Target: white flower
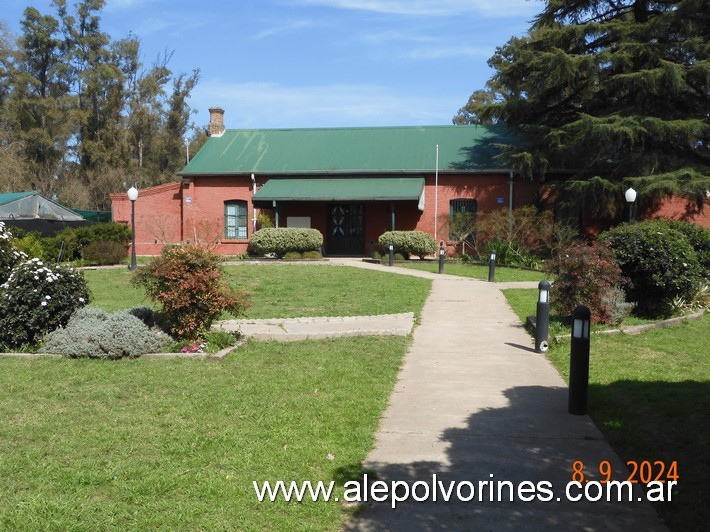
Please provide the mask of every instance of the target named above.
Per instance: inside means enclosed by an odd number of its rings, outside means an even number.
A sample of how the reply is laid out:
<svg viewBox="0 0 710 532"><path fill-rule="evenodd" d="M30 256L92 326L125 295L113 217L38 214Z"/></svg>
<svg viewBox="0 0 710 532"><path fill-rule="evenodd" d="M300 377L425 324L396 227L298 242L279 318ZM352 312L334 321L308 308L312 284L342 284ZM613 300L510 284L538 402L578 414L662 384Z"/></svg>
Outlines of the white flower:
<svg viewBox="0 0 710 532"><path fill-rule="evenodd" d="M79 297L78 300L79 302L84 303L85 301L86 300L82 297Z"/></svg>
<svg viewBox="0 0 710 532"><path fill-rule="evenodd" d="M47 306L47 302L46 301L42 301L41 304L41 306Z"/></svg>
<svg viewBox="0 0 710 532"><path fill-rule="evenodd" d="M51 300L51 296L47 295L45 297L46 300Z"/></svg>

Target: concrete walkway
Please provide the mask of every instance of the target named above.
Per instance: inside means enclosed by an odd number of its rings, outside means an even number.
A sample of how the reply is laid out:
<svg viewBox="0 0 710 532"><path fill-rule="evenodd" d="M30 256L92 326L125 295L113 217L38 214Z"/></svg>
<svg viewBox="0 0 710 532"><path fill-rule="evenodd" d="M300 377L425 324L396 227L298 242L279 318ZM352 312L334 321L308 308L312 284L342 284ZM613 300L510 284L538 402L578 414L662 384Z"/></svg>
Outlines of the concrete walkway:
<svg viewBox="0 0 710 532"><path fill-rule="evenodd" d="M346 525L346 530L606 530L666 530L650 504L637 501L642 492L635 490L631 503L566 501L565 488L572 478L574 461L583 461L587 479L599 479L599 464L605 460L611 462L616 480L625 480L628 471L588 416L574 416L567 413L568 387L544 356L534 353L533 343L506 302L499 285L475 280L377 265L346 259L331 262L435 279L432 288L388 406L376 435L376 444L363 465L370 471L369 485L377 478L387 481L425 482L417 485L417 496L428 500L401 502L392 510L392 497L382 502L367 502L363 511ZM509 502L509 486L503 485L503 502L490 502L490 483L512 481L514 502ZM433 474L446 492L454 481L451 502L443 502L443 492L437 489L437 502L432 502ZM525 490L524 480L552 491L537 491L546 502L535 499L535 491ZM455 501L458 487L462 499L470 497L473 486L473 499L467 502ZM577 497L582 491L574 488L569 494ZM520 499L531 497L535 500L524 502Z"/></svg>

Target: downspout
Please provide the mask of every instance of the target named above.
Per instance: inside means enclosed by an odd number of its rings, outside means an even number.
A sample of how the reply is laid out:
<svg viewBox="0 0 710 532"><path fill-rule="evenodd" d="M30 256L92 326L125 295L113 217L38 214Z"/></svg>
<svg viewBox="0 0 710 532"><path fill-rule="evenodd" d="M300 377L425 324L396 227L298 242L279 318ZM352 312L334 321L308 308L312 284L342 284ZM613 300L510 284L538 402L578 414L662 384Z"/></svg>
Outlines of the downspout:
<svg viewBox="0 0 710 532"><path fill-rule="evenodd" d="M275 212L275 227L278 228L279 228L279 215L278 208L276 200L273 200L272 204L274 208Z"/></svg>
<svg viewBox="0 0 710 532"><path fill-rule="evenodd" d="M395 206L394 202L390 202L391 218L391 231L395 231Z"/></svg>

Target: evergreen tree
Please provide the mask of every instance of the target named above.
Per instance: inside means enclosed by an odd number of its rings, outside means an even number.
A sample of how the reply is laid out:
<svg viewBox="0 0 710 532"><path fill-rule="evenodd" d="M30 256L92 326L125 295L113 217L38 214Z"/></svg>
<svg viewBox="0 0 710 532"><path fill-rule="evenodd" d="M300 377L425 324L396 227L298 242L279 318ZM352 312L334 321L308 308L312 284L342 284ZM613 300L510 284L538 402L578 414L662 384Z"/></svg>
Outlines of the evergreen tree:
<svg viewBox="0 0 710 532"><path fill-rule="evenodd" d="M525 140L521 146L506 146L502 156L527 176L542 175L553 169L564 169L573 175L564 190L578 200L584 196L595 208L587 213L593 215L614 214L615 207L623 206L623 189L632 184L647 201L666 194L684 195L702 207L702 199L710 187L710 10L706 0L548 0L526 36L509 40L488 62L495 71L485 90L477 91L453 121L461 123L497 122L507 124Z"/></svg>

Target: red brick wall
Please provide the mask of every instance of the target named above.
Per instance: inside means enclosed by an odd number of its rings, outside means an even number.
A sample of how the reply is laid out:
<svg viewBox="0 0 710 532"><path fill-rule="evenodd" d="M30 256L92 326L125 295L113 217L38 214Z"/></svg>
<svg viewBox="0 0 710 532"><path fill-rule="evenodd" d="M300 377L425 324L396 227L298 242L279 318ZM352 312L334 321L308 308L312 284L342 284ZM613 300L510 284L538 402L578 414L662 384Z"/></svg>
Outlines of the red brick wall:
<svg viewBox="0 0 710 532"><path fill-rule="evenodd" d="M156 255L160 253L164 244L181 242L181 184L177 182L141 190L135 203L136 243L136 255ZM128 199L126 194L116 194L110 196L112 204L112 218L115 222L124 223L130 226L131 218L131 203Z"/></svg>
<svg viewBox="0 0 710 532"><path fill-rule="evenodd" d="M136 203L136 251L139 256L159 254L164 244L191 241L210 243L218 253L234 255L246 252L253 229L254 208L251 202L253 191L250 177L196 177L186 186L178 182L139 191L139 197ZM448 241L449 201L458 198L476 198L479 212L509 208L509 174L487 175L443 175L439 175L436 237ZM425 212L419 212L416 201L384 202L365 202L365 253L370 254L380 234L391 229L391 206L394 205L396 230L421 230L434 236L435 175L429 174L425 181ZM312 227L322 232L327 243L327 211L329 202L295 202L279 204L279 225L286 228L288 216L310 216ZM229 200L246 200L248 208L248 231L246 239L228 240L224 238L224 202ZM701 212L687 208L687 202L681 198L669 198L653 212L643 216L685 219L710 228L710 204ZM531 203L540 189L541 183L516 177L513 188L513 208ZM130 202L125 194L111 195L113 220L130 225ZM453 247L449 244L446 252L453 253Z"/></svg>
<svg viewBox="0 0 710 532"><path fill-rule="evenodd" d="M702 212L694 202L689 203L685 198L679 197L666 197L662 203L655 209L650 212L646 213L644 217L655 218L668 218L696 223L699 225L710 229L710 198L705 198Z"/></svg>

